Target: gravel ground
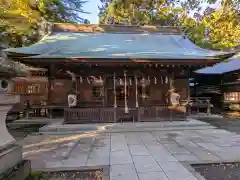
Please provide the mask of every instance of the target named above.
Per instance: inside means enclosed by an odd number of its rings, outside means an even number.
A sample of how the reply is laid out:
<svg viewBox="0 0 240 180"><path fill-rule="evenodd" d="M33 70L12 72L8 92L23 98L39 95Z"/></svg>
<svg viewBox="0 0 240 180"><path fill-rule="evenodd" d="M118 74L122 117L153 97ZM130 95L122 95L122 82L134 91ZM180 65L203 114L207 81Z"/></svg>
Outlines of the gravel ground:
<svg viewBox="0 0 240 180"><path fill-rule="evenodd" d="M86 171L88 172L80 171L74 171L56 172L44 172L34 176L34 175L26 180L100 180L104 179L102 177L103 172L99 170L97 171Z"/></svg>
<svg viewBox="0 0 240 180"><path fill-rule="evenodd" d="M193 166L197 172L198 172L207 180L240 180L240 163L230 163L226 164L221 164L199 165L195 165Z"/></svg>

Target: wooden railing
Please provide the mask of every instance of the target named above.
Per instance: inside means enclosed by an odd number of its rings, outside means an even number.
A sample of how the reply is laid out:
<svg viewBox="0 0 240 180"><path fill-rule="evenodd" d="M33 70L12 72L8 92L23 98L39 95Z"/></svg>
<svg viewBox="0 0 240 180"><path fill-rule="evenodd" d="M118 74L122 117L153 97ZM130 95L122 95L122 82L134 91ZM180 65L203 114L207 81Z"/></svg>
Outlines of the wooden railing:
<svg viewBox="0 0 240 180"><path fill-rule="evenodd" d="M153 107L149 107L129 108L127 113L126 114L124 108L120 107L116 108L92 107L93 108L65 108L64 111L64 119L65 123L82 123L99 122L97 123L104 122L117 122L130 121L134 122L153 121L176 120L186 120L187 116L186 109L185 107L181 106L175 108L171 108L166 106L151 106Z"/></svg>

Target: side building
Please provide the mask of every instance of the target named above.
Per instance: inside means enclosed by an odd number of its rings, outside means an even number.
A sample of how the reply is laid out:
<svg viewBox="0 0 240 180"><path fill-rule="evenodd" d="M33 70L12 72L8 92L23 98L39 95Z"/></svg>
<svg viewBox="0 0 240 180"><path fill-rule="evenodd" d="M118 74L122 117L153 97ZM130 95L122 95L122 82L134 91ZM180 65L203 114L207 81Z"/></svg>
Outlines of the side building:
<svg viewBox="0 0 240 180"><path fill-rule="evenodd" d="M206 96L211 97L212 104L214 105L217 112L226 111L240 111L240 52L234 56L222 62L211 67L207 67L199 70L194 74L194 78L192 82L192 93L196 96Z"/></svg>
<svg viewBox="0 0 240 180"><path fill-rule="evenodd" d="M25 68L27 72L25 77L18 77L12 78L12 83L13 87L12 90L12 94L16 95L20 95L20 102L16 104L14 104L11 110L10 110L8 118L10 119L14 119L19 118L19 115L24 113L27 105L28 104L32 106L39 106L43 105L47 103L48 93L48 85L47 70L43 68L25 67L27 68Z"/></svg>

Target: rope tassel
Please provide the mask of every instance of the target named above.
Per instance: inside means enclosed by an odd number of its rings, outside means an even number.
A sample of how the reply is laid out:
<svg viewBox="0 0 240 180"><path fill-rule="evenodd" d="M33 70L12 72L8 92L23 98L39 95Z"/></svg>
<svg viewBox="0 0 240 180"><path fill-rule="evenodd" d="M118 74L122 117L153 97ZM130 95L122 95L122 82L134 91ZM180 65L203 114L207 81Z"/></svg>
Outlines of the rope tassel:
<svg viewBox="0 0 240 180"><path fill-rule="evenodd" d="M165 82L168 83L168 77L166 76Z"/></svg>
<svg viewBox="0 0 240 180"><path fill-rule="evenodd" d="M129 80L129 85L132 86L132 81L130 77Z"/></svg>
<svg viewBox="0 0 240 180"><path fill-rule="evenodd" d="M90 84L90 81L88 76L87 79L88 84Z"/></svg>
<svg viewBox="0 0 240 180"><path fill-rule="evenodd" d="M149 75L148 78L149 83L151 83L151 80Z"/></svg>
<svg viewBox="0 0 240 180"><path fill-rule="evenodd" d="M157 79L158 78L154 77L154 82L155 86L157 83Z"/></svg>

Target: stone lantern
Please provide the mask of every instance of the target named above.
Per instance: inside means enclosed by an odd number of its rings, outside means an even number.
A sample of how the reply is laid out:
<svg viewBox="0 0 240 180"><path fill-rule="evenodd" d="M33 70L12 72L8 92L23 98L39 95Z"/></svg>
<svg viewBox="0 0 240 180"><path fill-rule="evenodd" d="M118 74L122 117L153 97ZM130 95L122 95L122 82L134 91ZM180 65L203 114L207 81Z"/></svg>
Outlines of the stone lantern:
<svg viewBox="0 0 240 180"><path fill-rule="evenodd" d="M18 95L11 95L12 85L11 78L17 74L12 70L6 67L3 67L1 63L0 65L0 180L2 176L4 180L5 179L10 179L8 180L14 179L23 180L27 177L29 172L30 172L30 163L26 161L23 161L22 156L22 147L16 144L16 140L12 137L8 130L6 126L6 117L8 112L12 107L15 103L18 103L20 99Z"/></svg>

